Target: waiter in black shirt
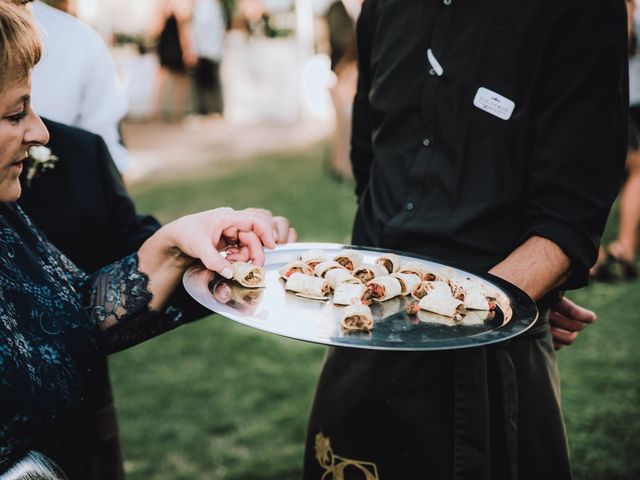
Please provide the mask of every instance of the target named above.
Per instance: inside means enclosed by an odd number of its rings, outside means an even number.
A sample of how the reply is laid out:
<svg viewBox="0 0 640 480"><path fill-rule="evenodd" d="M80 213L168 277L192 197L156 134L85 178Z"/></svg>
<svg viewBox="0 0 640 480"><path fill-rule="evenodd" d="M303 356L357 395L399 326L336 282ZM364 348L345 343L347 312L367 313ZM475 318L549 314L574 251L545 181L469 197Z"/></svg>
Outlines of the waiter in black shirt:
<svg viewBox="0 0 640 480"><path fill-rule="evenodd" d="M532 330L509 342L489 347L426 353L379 352L332 348L323 367L309 423L304 477L353 479L570 479L571 473L560 406L557 369L547 310L557 300L559 290L585 286L609 210L621 182L626 148L627 76L626 57L626 12L623 0L494 0L423 0L366 0L358 24L359 83L354 105L352 157L359 206L354 225L353 243L413 252L497 275L517 285L539 303L540 319Z"/></svg>

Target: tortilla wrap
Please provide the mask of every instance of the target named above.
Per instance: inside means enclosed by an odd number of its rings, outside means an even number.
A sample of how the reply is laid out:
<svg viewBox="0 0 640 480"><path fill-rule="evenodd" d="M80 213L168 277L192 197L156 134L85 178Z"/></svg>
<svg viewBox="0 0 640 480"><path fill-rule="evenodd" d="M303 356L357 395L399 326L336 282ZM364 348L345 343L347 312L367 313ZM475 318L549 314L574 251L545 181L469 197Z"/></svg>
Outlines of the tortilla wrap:
<svg viewBox="0 0 640 480"><path fill-rule="evenodd" d="M397 273L406 273L413 274L419 276L424 281L424 276L428 271L428 267L422 263L414 262L410 262L403 264Z"/></svg>
<svg viewBox="0 0 640 480"><path fill-rule="evenodd" d="M412 292L415 288L419 287L421 283L421 279L418 275L414 274L404 273L395 273L390 276L399 279L401 286L401 295L407 295Z"/></svg>
<svg viewBox="0 0 640 480"><path fill-rule="evenodd" d="M306 275L296 272L291 275L287 280L285 286L286 290L290 290L300 294L318 298L326 298L330 292L330 287L327 281L321 278Z"/></svg>
<svg viewBox="0 0 640 480"><path fill-rule="evenodd" d="M329 270L337 268L344 269L340 264L332 260L328 260L330 261L325 261L318 264L314 267L314 272L316 276L323 278Z"/></svg>
<svg viewBox="0 0 640 480"><path fill-rule="evenodd" d="M323 263L326 259L324 250L316 249L312 249L302 253L299 257L298 260L303 262L307 264L313 269L318 263Z"/></svg>
<svg viewBox="0 0 640 480"><path fill-rule="evenodd" d="M307 264L301 261L296 261L287 264L278 270L280 277L286 280L292 273L297 272L312 276L314 275L313 269Z"/></svg>
<svg viewBox="0 0 640 480"><path fill-rule="evenodd" d="M337 262L344 267L353 272L358 266L362 264L363 258L362 254L358 252L351 250L346 250L339 252L335 257L334 255L333 260Z"/></svg>
<svg viewBox="0 0 640 480"><path fill-rule="evenodd" d="M343 328L350 331L360 331L369 332L373 327L373 318L372 313L369 307L365 305L351 305L346 307L345 307L341 313L340 322Z"/></svg>
<svg viewBox="0 0 640 480"><path fill-rule="evenodd" d="M379 276L388 275L387 271L382 265L376 264L362 264L356 268L353 273L354 276L364 283L366 283L371 280Z"/></svg>
<svg viewBox="0 0 640 480"><path fill-rule="evenodd" d="M362 283L357 278L353 277L350 271L346 269L338 268L327 271L324 277L328 282L331 288L334 290L343 282L358 283Z"/></svg>
<svg viewBox="0 0 640 480"><path fill-rule="evenodd" d="M497 296L489 286L477 279L468 277L452 280L449 282L453 290L453 285L454 283L465 290L465 296L464 301L466 309L481 310L493 310L496 306L496 298Z"/></svg>
<svg viewBox="0 0 640 480"><path fill-rule="evenodd" d="M397 272L401 267L401 260L399 256L391 253L389 253L376 258L376 264L382 265L386 269L389 274Z"/></svg>
<svg viewBox="0 0 640 480"><path fill-rule="evenodd" d="M248 288L259 288L265 286L265 279L266 277L264 269L247 262L232 262L233 274L233 279L241 285Z"/></svg>
<svg viewBox="0 0 640 480"><path fill-rule="evenodd" d="M436 293L429 293L420 300L419 305L421 309L436 313L445 316L455 318L462 318L466 312L463 302L454 298L452 295L448 295Z"/></svg>
<svg viewBox="0 0 640 480"><path fill-rule="evenodd" d="M401 285L399 280L389 275L377 277L367 283L366 285L373 293L373 299L376 301L381 302L395 297L401 295Z"/></svg>
<svg viewBox="0 0 640 480"><path fill-rule="evenodd" d="M363 304L363 300L362 298L367 289L366 286L361 283L353 283L343 282L335 290L333 297L333 303L337 305L342 305Z"/></svg>
<svg viewBox="0 0 640 480"><path fill-rule="evenodd" d="M448 283L440 281L423 281L418 287L414 288L411 292L412 297L418 300L420 300L427 294L434 291L444 295L452 295L451 290Z"/></svg>

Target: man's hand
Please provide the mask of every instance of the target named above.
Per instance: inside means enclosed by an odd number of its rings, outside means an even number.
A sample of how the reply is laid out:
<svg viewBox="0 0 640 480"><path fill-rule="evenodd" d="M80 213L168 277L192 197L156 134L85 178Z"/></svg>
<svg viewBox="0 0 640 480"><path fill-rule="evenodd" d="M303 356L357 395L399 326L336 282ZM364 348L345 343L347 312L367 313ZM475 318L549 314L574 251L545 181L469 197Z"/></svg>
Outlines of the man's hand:
<svg viewBox="0 0 640 480"><path fill-rule="evenodd" d="M578 305L564 296L551 310L549 317L553 339L554 347L557 351L565 345L571 345L575 340L579 332L596 320L596 313Z"/></svg>

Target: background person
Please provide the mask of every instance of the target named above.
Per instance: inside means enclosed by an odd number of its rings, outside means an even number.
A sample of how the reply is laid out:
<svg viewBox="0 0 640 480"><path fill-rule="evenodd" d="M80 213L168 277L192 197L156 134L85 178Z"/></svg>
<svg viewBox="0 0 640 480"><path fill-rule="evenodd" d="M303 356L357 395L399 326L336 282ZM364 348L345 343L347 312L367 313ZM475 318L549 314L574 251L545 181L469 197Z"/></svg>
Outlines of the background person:
<svg viewBox="0 0 640 480"><path fill-rule="evenodd" d="M349 179L353 177L349 158L353 99L355 93L357 81L355 22L360 11L361 4L360 0L339 0L333 2L327 10L326 17L329 38L331 69L335 74L336 82L330 91L336 115L336 124L331 139L331 147L330 168L332 173L340 179Z"/></svg>
<svg viewBox="0 0 640 480"><path fill-rule="evenodd" d="M125 172L134 162L121 141L118 125L127 113L128 103L125 92L118 77L116 67L105 43L95 30L73 17L40 1L34 1L31 7L45 47L43 57L33 71L33 104L37 111L45 117L61 123L78 127L100 135L105 140L110 153L120 172Z"/></svg>
<svg viewBox="0 0 640 480"><path fill-rule="evenodd" d="M220 72L220 67L223 55L226 22L222 6L219 0L195 0L193 11L192 27L193 33L193 44L197 60L193 74L194 84L195 113L202 116L221 117L224 109L223 93Z"/></svg>
<svg viewBox="0 0 640 480"><path fill-rule="evenodd" d="M178 0L162 0L152 34L157 40L156 46L159 63L156 82L155 117L160 118L166 118L170 121L181 121L188 111L189 93L189 83L188 70L194 66L196 61L191 40L190 25L192 12L187 2ZM168 108L167 117L164 117L165 96L168 98Z"/></svg>
<svg viewBox="0 0 640 480"><path fill-rule="evenodd" d="M598 260L591 270L591 277L603 281L619 280L632 280L637 278L638 274L637 268L635 263L638 244L638 229L640 225L640 55L638 51L638 39L635 30L635 0L627 0L629 45L629 101L630 105L629 128L629 139L626 163L626 177L619 196L619 213L617 237L605 248L600 249Z"/></svg>

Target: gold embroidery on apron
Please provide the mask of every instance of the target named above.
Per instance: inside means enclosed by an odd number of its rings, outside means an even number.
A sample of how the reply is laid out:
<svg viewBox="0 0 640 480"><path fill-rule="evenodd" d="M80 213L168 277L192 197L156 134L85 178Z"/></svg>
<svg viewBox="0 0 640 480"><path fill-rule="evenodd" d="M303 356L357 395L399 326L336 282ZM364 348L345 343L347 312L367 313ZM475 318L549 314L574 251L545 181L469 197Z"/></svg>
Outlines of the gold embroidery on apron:
<svg viewBox="0 0 640 480"><path fill-rule="evenodd" d="M322 433L318 433L315 438L315 442L316 458L321 466L325 471L320 480L344 480L344 473L347 468L355 469L363 474L363 480L380 480L378 475L376 463L354 460L334 455L330 443L330 439L325 437Z"/></svg>

